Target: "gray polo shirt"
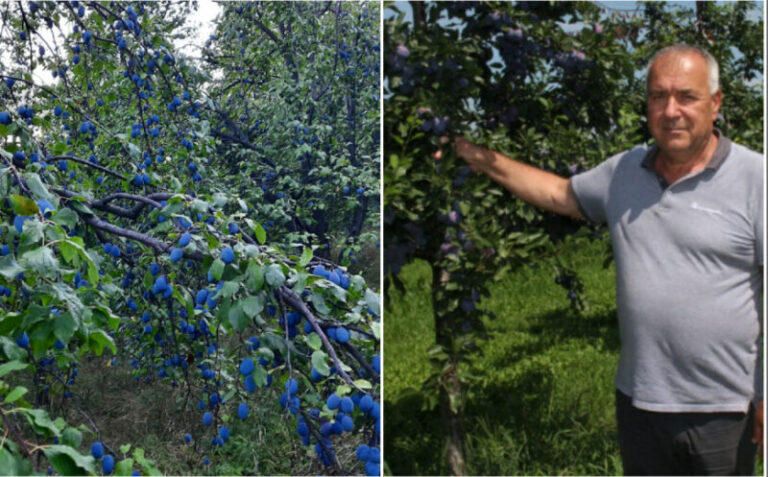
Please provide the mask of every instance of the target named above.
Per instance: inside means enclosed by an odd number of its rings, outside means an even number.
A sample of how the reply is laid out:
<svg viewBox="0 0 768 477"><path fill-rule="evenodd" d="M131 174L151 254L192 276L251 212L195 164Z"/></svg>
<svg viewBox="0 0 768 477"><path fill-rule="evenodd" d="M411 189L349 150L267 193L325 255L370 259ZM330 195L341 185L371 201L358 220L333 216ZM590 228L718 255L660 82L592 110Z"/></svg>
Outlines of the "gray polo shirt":
<svg viewBox="0 0 768 477"><path fill-rule="evenodd" d="M594 222L607 224L610 231L616 267L616 290L621 342L621 354L615 382L618 389L633 398L634 406L645 410L664 412L744 412L753 398L762 394L762 367L758 366L762 308L761 303L763 253L763 184L765 172L764 157L721 136L717 149L706 167L669 185L653 170L652 165L658 151L656 147L639 147L612 157L591 170L571 178L571 186L584 215Z"/></svg>

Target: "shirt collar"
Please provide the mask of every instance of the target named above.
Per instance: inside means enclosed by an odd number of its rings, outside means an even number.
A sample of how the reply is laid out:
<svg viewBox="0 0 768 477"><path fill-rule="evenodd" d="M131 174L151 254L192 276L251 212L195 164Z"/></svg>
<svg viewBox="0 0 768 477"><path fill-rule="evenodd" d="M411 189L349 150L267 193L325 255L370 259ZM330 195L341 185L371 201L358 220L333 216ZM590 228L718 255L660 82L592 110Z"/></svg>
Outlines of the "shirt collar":
<svg viewBox="0 0 768 477"><path fill-rule="evenodd" d="M714 128L713 131L719 139L717 147L705 168L708 169L717 170L725 160L731 151L731 141L726 137L722 133L718 128ZM653 170L653 163L659 151L656 144L650 147L641 164L645 168L649 170Z"/></svg>

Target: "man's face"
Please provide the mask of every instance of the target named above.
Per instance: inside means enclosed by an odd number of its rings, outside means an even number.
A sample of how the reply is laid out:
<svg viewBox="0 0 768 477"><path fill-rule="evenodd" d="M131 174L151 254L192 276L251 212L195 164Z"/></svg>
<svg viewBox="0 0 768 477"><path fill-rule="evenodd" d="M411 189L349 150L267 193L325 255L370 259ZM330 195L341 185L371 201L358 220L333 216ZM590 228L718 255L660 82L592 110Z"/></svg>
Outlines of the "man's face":
<svg viewBox="0 0 768 477"><path fill-rule="evenodd" d="M649 73L647 115L650 130L662 152L678 156L687 153L694 154L701 151L712 133L713 125L721 103L721 93L719 89L713 96L709 93L707 64L705 59L696 53L682 52L670 52L659 57L652 65Z"/></svg>

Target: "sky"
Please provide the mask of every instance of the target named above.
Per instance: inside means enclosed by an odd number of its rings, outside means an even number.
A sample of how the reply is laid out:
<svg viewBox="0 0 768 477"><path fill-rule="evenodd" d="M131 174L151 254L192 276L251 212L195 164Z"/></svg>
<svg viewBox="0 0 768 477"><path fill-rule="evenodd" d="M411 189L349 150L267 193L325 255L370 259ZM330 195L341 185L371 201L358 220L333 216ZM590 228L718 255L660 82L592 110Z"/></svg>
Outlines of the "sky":
<svg viewBox="0 0 768 477"><path fill-rule="evenodd" d="M200 26L194 30L198 33L191 41L175 45L185 54L191 56L198 56L205 42L215 30L214 21L222 10L221 6L211 0L199 0L199 7L196 16L190 20L194 26Z"/></svg>

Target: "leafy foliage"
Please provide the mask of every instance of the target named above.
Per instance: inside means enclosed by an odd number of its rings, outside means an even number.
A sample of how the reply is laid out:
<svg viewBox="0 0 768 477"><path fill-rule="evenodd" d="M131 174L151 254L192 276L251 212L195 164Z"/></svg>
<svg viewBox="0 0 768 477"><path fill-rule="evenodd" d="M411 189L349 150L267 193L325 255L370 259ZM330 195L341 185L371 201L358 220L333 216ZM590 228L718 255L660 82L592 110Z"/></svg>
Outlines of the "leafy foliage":
<svg viewBox="0 0 768 477"><path fill-rule="evenodd" d="M460 417L464 399L462 390L473 374L460 364L471 362L490 313L476 307L491 281L532 260L550 261L575 308L582 307L579 279L553 256L551 242L578 230L581 225L526 206L486 178L474 176L437 138L460 134L481 145L566 177L588 169L611 155L651 139L644 120L645 77L642 69L655 51L674 42L700 43L720 60L724 100L722 128L726 135L757 150L761 150L761 24L749 12L755 8L748 3L720 5L702 2L698 12L660 2L644 3L633 13L612 12L590 2L410 2L408 19L402 3L389 4L385 23L385 70L384 141L386 154L384 170L386 251L384 265L390 285L403 287L396 276L403 265L417 258L431 263L437 349L431 353L435 370L424 387L434 405L441 404L447 434L457 450L451 459L460 454ZM439 161L430 157L440 146L446 151ZM461 462L450 464L453 473L463 473ZM738 34L728 30L731 24L745 25Z"/></svg>
<svg viewBox="0 0 768 477"><path fill-rule="evenodd" d="M3 4L0 44L11 60L0 67L0 242L0 310L3 375L3 427L7 434L0 457L21 475L39 470L46 460L59 475L160 471L141 449L104 441L105 456L89 456L80 431L53 417L65 406L88 412L77 391L78 362L85 356L113 355L109 365L130 367L137 381L166 387L186 412L191 444L198 453L189 473L229 454L230 433L228 424L257 393L274 395L274 408L297 422L295 438L307 446L307 456L331 473L361 473L379 468L377 459L338 457L333 447L343 439L379 446L379 298L360 275L349 274L350 250L378 239L368 231L377 221L377 108L373 95L378 89L376 30L379 8L374 4L224 4L215 36L199 61L178 51L174 40L192 35L186 21L195 14L196 5L187 3L15 2ZM331 261L326 249L331 239L349 243L341 265ZM333 394L353 399L340 411L324 404ZM266 30L280 32L273 45L265 41ZM237 37L241 56L233 58L231 46ZM315 61L291 51L300 45ZM87 429L100 440L98 428L92 421ZM362 191L344 195L342 185ZM313 221L325 221L324 228L312 228Z"/></svg>

